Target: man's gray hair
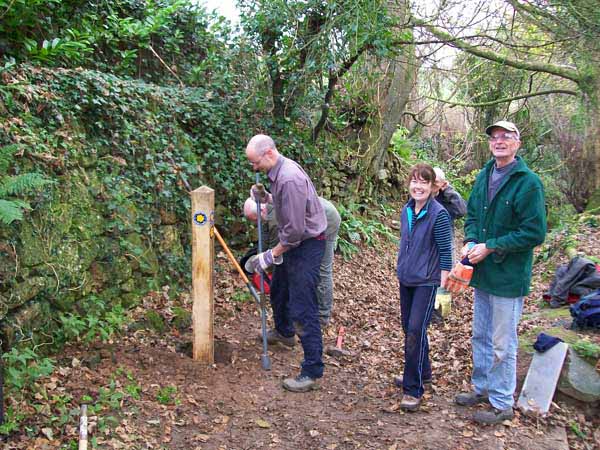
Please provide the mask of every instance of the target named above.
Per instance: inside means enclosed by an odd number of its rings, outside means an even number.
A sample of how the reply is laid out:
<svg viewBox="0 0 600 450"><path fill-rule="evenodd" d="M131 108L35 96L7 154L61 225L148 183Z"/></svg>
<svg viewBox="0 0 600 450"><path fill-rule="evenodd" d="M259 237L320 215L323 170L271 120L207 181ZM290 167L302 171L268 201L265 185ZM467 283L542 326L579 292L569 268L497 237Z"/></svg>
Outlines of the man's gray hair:
<svg viewBox="0 0 600 450"><path fill-rule="evenodd" d="M434 167L433 169L436 175L436 180L443 181L447 180L446 179L444 171L440 168L438 167Z"/></svg>
<svg viewBox="0 0 600 450"><path fill-rule="evenodd" d="M257 204L255 200L249 197L246 200L243 207L243 212L245 217L251 220L256 220L257 218Z"/></svg>
<svg viewBox="0 0 600 450"><path fill-rule="evenodd" d="M262 134L258 134L251 138L248 144L248 148L252 149L256 152L257 156L263 156L267 149L271 148L275 150L277 149L273 140L270 136Z"/></svg>

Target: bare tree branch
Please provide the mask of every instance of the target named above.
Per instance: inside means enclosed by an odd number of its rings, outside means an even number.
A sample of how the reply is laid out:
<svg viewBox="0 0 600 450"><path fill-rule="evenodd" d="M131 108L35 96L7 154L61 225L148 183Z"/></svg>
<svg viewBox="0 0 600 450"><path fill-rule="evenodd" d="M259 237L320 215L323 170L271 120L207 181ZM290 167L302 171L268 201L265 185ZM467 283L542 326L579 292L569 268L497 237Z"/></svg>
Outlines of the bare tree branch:
<svg viewBox="0 0 600 450"><path fill-rule="evenodd" d="M404 110L403 115L407 115L411 117L415 122L424 127L430 127L431 125L432 124L427 124L421 121L418 117L418 113L410 111L405 111Z"/></svg>
<svg viewBox="0 0 600 450"><path fill-rule="evenodd" d="M364 45L360 48L357 51L352 57L345 61L338 71L334 72L331 69L328 79L328 87L322 104L322 108L321 116L318 122L312 130L312 139L313 143L317 141L318 137L326 122L329 114L330 104L338 80L346 74L361 55L368 50L372 48L372 44L369 43Z"/></svg>
<svg viewBox="0 0 600 450"><path fill-rule="evenodd" d="M561 94L577 96L580 95L575 91L560 89L554 89L552 90L548 90L514 96L512 97L500 99L488 102L475 103L471 103L455 102L434 97L430 96L425 96L425 98L448 104L452 106L477 107L485 107L527 98L544 95L555 94Z"/></svg>
<svg viewBox="0 0 600 450"><path fill-rule="evenodd" d="M435 36L442 40L446 40L449 45L472 54L479 57L522 70L547 73L579 83L583 81L581 75L573 68L555 65L554 64L514 59L490 50L486 50L474 45L469 44L462 39L454 36L418 18L413 18L414 23L425 28Z"/></svg>
<svg viewBox="0 0 600 450"><path fill-rule="evenodd" d="M493 41L514 49L527 49L525 50L542 48L555 45L560 43L577 40L581 35L578 35L567 38L560 39L548 42L544 42L537 44L515 44L503 41L495 37L485 34L474 34L476 35L465 36L458 38L454 38L450 40L444 39L435 39L418 41L402 40L393 41L393 44L398 45L419 45L442 44L446 44L450 45L452 42L460 39L464 40L477 39L483 39Z"/></svg>

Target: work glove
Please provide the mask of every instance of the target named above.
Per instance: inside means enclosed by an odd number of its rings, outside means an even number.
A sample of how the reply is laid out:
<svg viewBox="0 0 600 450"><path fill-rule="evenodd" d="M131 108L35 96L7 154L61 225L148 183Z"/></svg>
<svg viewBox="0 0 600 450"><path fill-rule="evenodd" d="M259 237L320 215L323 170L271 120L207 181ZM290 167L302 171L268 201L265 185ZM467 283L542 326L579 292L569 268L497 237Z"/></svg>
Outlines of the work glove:
<svg viewBox="0 0 600 450"><path fill-rule="evenodd" d="M256 201L264 204L265 203L269 203L269 199L270 195L265 189L263 184L254 184L251 188L250 195L252 199Z"/></svg>
<svg viewBox="0 0 600 450"><path fill-rule="evenodd" d="M451 308L451 297L450 293L447 289L439 287L437 291L434 305L434 309L440 311L442 317L446 317L448 315Z"/></svg>
<svg viewBox="0 0 600 450"><path fill-rule="evenodd" d="M464 263L466 258L462 262L458 262L451 271L448 277L446 288L449 292L458 293L462 292L469 286L473 273L473 267Z"/></svg>
<svg viewBox="0 0 600 450"><path fill-rule="evenodd" d="M283 260L283 256L281 255L275 258L272 253L271 248L269 250L249 258L245 265L245 269L250 273L262 272L264 273L267 269L273 265L277 265L282 264Z"/></svg>

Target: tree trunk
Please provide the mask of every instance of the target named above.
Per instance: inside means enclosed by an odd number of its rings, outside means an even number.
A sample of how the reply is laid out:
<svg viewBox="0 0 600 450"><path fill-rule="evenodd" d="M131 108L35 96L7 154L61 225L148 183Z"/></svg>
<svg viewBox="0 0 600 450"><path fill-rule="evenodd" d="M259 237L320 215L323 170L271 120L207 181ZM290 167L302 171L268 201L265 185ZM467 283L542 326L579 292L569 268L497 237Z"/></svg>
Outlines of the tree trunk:
<svg viewBox="0 0 600 450"><path fill-rule="evenodd" d="M377 111L369 123L359 132L360 151L364 156L361 164L369 178L375 177L385 164L388 150L391 139L401 120L415 83L418 68L414 45L405 45L394 59L387 60L377 66L384 74L376 92L380 93L376 101L378 105ZM407 2L388 0L388 8L393 11L406 24L409 12Z"/></svg>
<svg viewBox="0 0 600 450"><path fill-rule="evenodd" d="M585 169L584 173L577 174L580 178L581 183L584 184L582 191L585 204L584 208L597 207L596 202L600 195L600 69L592 79L585 84L585 88L581 86L584 93L584 107L587 113L587 120L585 132L585 139L583 145L583 158L585 162Z"/></svg>
<svg viewBox="0 0 600 450"><path fill-rule="evenodd" d="M582 183L585 183L585 192L584 196L585 202L584 208L596 210L600 205L599 198L600 200L600 109L597 103L589 106L588 112L589 116L589 121L587 125L583 151L586 169L584 173L578 174Z"/></svg>

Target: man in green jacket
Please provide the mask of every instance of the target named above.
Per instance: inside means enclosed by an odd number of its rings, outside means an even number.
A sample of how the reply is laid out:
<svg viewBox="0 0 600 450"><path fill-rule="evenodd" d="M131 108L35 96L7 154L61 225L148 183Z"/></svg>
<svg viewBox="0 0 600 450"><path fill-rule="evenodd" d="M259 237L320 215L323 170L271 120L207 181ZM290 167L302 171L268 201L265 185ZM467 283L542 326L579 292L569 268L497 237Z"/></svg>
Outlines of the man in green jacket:
<svg viewBox="0 0 600 450"><path fill-rule="evenodd" d="M545 241L546 223L543 186L540 180L516 154L521 144L519 130L512 122L500 121L488 127L486 133L489 137L489 147L494 157L486 164L477 177L468 202L463 253L475 267L470 285L475 288L472 347L473 353L472 392L458 394L455 400L459 405L470 406L480 403L490 403L491 409L476 412L472 418L479 423L494 424L513 417L513 396L516 386L516 361L518 345L517 328L521 315L524 297L529 293L533 260L533 248Z"/></svg>

